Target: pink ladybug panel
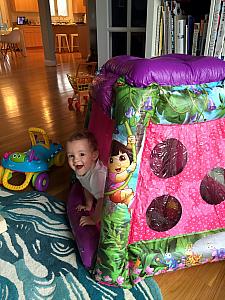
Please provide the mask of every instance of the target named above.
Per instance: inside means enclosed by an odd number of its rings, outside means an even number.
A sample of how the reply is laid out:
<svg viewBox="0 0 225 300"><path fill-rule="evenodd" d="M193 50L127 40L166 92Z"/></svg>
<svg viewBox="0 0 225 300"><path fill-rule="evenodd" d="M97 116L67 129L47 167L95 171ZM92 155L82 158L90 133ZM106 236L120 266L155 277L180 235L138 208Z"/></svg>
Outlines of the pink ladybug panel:
<svg viewBox="0 0 225 300"><path fill-rule="evenodd" d="M131 226L129 240L129 244L143 240L147 240L158 239L173 236L188 234L225 227L225 185L224 181L225 157L225 123L224 119L215 120L203 123L182 125L160 125L150 124L146 131L145 145L143 150L135 199L132 208Z"/></svg>

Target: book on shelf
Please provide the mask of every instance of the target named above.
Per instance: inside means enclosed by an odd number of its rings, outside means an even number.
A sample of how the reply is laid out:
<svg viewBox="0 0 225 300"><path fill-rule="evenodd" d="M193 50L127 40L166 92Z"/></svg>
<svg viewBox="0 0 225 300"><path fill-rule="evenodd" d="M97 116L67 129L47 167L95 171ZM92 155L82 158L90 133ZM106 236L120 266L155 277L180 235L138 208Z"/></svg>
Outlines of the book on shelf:
<svg viewBox="0 0 225 300"><path fill-rule="evenodd" d="M186 24L186 16L182 14L182 9L181 11L180 3L176 3L175 1L173 12L174 16L174 52L177 53L185 53L182 51L184 51L182 46L183 44L184 43L180 41L184 38L185 40L185 27L182 31L183 26L184 28Z"/></svg>
<svg viewBox="0 0 225 300"><path fill-rule="evenodd" d="M175 29L175 22L174 18L175 14L174 12L177 5L175 1L169 0L171 1L163 1L163 13L162 11L163 19L163 53L166 54L170 53L174 53L175 49L175 37L174 33ZM176 9L176 11L179 11L179 9Z"/></svg>
<svg viewBox="0 0 225 300"><path fill-rule="evenodd" d="M215 3L212 18L212 23L210 36L208 48L207 54L210 56L213 56L214 52L214 49L216 41L219 24L221 8L221 5L222 1L220 0L215 0Z"/></svg>
<svg viewBox="0 0 225 300"><path fill-rule="evenodd" d="M222 51L225 35L225 0L222 0L222 4L220 16L219 25L217 33L217 36L215 44L214 52L214 56L220 58Z"/></svg>
<svg viewBox="0 0 225 300"><path fill-rule="evenodd" d="M156 34L155 51L155 56L161 55L159 54L160 42L160 26L162 18L162 15L163 7L161 4L159 7L158 5L157 12L157 17L156 30Z"/></svg>
<svg viewBox="0 0 225 300"><path fill-rule="evenodd" d="M209 15L207 14L206 13L204 21L203 34L200 47L200 55L204 55L204 53L206 42L207 33L208 25Z"/></svg>
<svg viewBox="0 0 225 300"><path fill-rule="evenodd" d="M185 34L186 20L183 15L183 18L178 19L177 22L176 26L177 28L177 33L175 38L176 42L176 46L175 51L176 53L183 54L185 53Z"/></svg>
<svg viewBox="0 0 225 300"><path fill-rule="evenodd" d="M210 38L212 26L213 20L214 11L215 3L218 0L211 0L209 14L207 30L205 45L204 51L204 55L207 56L208 54Z"/></svg>
<svg viewBox="0 0 225 300"><path fill-rule="evenodd" d="M168 3L168 1L164 1L163 14L163 52L164 54L168 54L169 45L168 44L168 40L169 24L169 19L170 9Z"/></svg>
<svg viewBox="0 0 225 300"><path fill-rule="evenodd" d="M223 47L222 47L220 59L225 60L225 43L223 43Z"/></svg>
<svg viewBox="0 0 225 300"><path fill-rule="evenodd" d="M187 54L192 54L192 48L193 40L194 24L194 17L192 15L188 15L187 22L188 27L187 40Z"/></svg>
<svg viewBox="0 0 225 300"><path fill-rule="evenodd" d="M160 21L159 36L159 46L158 55L162 55L163 53L163 10L162 12Z"/></svg>
<svg viewBox="0 0 225 300"><path fill-rule="evenodd" d="M200 23L194 23L193 37L192 48L192 55L195 56L197 55L197 49L199 37L200 27Z"/></svg>
<svg viewBox="0 0 225 300"><path fill-rule="evenodd" d="M200 20L200 24L198 38L197 44L196 55L199 56L201 52L201 46L203 38L204 24L204 20L205 22L204 18L201 18Z"/></svg>
<svg viewBox="0 0 225 300"><path fill-rule="evenodd" d="M172 41L173 37L172 30L173 30L172 26L173 26L172 16L170 8L168 10L168 28L167 35L168 33L167 41L168 45L167 49L167 53L170 54L173 52L173 39Z"/></svg>
<svg viewBox="0 0 225 300"><path fill-rule="evenodd" d="M185 52L183 53L188 54L188 47L187 49L188 45L188 24L186 24L185 29Z"/></svg>

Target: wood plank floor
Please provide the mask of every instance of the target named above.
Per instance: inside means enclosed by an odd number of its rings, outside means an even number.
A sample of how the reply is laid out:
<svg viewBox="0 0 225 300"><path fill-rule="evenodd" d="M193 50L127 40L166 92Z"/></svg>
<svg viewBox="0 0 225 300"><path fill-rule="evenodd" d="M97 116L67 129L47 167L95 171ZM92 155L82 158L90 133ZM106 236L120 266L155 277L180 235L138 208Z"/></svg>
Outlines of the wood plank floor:
<svg viewBox="0 0 225 300"><path fill-rule="evenodd" d="M30 142L27 130L32 126L44 128L53 141L61 142L64 147L67 139L73 131L82 128L85 114L69 110L67 104L67 98L74 94L65 74L74 72L79 61L79 57L75 54L57 54L57 59L58 65L55 67L45 67L43 62L44 60L42 50L33 51L28 51L28 56L25 58L18 55L17 59L12 59L0 60L0 158L6 151L24 151L30 148ZM155 279L161 288L164 300L225 300L225 261L200 266L156 276ZM48 189L49 194L66 201L69 187L70 171L66 163L63 167L53 167L49 173L50 177L50 185ZM28 190L33 189L29 186Z"/></svg>

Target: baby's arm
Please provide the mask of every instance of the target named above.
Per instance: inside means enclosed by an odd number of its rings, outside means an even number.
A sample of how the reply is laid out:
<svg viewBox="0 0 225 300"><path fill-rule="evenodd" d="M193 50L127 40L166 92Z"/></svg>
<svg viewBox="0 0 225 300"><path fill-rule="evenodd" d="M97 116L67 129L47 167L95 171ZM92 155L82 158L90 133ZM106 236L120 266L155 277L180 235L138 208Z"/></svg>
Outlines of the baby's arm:
<svg viewBox="0 0 225 300"><path fill-rule="evenodd" d="M91 225L96 225L100 222L102 214L103 201L104 197L104 192L106 176L106 168L104 167L93 176L91 180L91 184L94 196L97 200L96 206L94 212L89 216L85 216L81 217L80 222L80 226Z"/></svg>
<svg viewBox="0 0 225 300"><path fill-rule="evenodd" d="M96 207L94 213L92 215L88 216L82 216L80 220L80 226L91 225L97 225L101 220L102 212L103 202L103 198L99 198L97 201Z"/></svg>
<svg viewBox="0 0 225 300"><path fill-rule="evenodd" d="M78 211L82 211L82 210L86 211L90 211L92 207L93 203L93 197L91 193L86 189L84 188L85 201L85 205L78 205L76 209Z"/></svg>

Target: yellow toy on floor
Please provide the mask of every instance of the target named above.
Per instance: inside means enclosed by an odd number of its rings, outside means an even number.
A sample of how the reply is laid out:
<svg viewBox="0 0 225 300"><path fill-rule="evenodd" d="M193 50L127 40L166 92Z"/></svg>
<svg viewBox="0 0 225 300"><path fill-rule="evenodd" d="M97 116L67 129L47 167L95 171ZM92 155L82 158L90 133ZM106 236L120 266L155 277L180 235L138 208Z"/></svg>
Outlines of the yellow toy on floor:
<svg viewBox="0 0 225 300"><path fill-rule="evenodd" d="M0 172L0 182L5 188L16 191L25 189L31 181L34 188L39 191L46 191L48 187L49 183L49 177L47 173L48 170L52 165L61 166L64 164L65 158L65 154L62 145L57 143L52 143L49 139L47 133L43 129L33 127L28 130L32 146L28 151L24 152L5 152L1 161ZM15 172L25 174L25 179L23 183L19 185L15 185L9 182Z"/></svg>

